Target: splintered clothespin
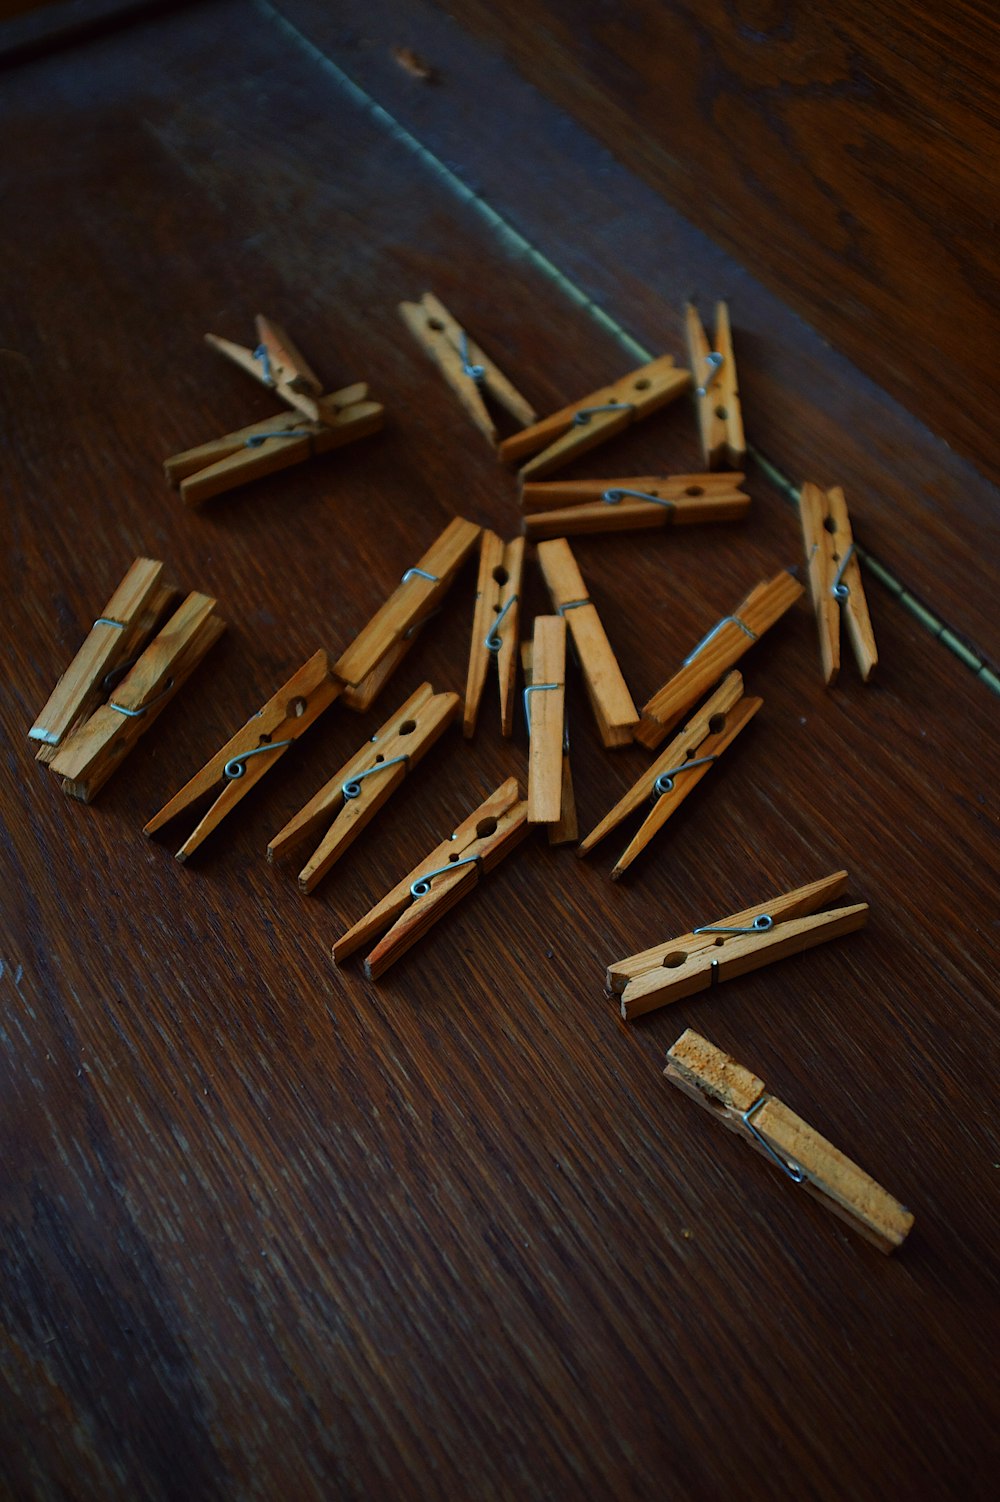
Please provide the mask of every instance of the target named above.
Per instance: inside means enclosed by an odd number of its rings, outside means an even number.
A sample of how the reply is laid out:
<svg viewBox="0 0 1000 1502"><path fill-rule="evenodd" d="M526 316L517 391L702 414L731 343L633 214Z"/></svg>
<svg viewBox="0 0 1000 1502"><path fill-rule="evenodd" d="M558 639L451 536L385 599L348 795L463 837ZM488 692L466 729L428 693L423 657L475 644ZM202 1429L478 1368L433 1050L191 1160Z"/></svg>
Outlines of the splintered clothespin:
<svg viewBox="0 0 1000 1502"><path fill-rule="evenodd" d="M791 573L782 571L770 580L757 585L737 607L735 612L717 623L687 657L674 677L647 702L635 731L635 739L650 749L655 749L687 710L701 698L790 607L803 593L803 587Z"/></svg>
<svg viewBox="0 0 1000 1502"><path fill-rule="evenodd" d="M164 466L165 477L178 489L185 504L195 509L211 498L309 459L346 445L381 429L385 412L381 404L368 400L368 385L357 383L316 400L321 419L315 422L297 411L285 411L167 459Z"/></svg>
<svg viewBox="0 0 1000 1502"><path fill-rule="evenodd" d="M715 345L710 346L697 310L690 302L686 308L686 333L695 387L695 401L704 460L708 469L719 469L723 461L738 469L745 459L746 447L736 369L734 360L728 306L723 300L716 303Z"/></svg>
<svg viewBox="0 0 1000 1502"><path fill-rule="evenodd" d="M336 662L333 671L345 686L343 698L349 708L362 712L369 707L412 646L417 632L438 609L457 572L480 536L481 527L461 517L455 517L416 564L405 571L397 588Z"/></svg>
<svg viewBox="0 0 1000 1502"><path fill-rule="evenodd" d="M50 763L52 772L62 778L65 793L89 803L133 747L149 729L225 630L225 622L214 614L216 599L194 592L190 593L113 689L108 700L67 736Z"/></svg>
<svg viewBox="0 0 1000 1502"><path fill-rule="evenodd" d="M837 486L825 492L812 482L804 482L800 494L800 513L806 552L810 590L818 625L823 673L827 687L835 684L840 664L840 627L842 614L862 680L868 681L877 664L878 656L843 489Z"/></svg>
<svg viewBox="0 0 1000 1502"><path fill-rule="evenodd" d="M848 883L847 871L839 871L825 878L764 901L748 909L719 919L607 967L607 989L620 996L621 1014L626 1021L709 988L726 978L739 976L866 926L869 909L867 903L858 903L823 912L816 911L842 895Z"/></svg>
<svg viewBox="0 0 1000 1502"><path fill-rule="evenodd" d="M539 543L538 558L554 609L567 623L584 678L588 696L604 747L613 750L629 744L633 741L633 729L639 717L596 608L589 597L586 586L569 545L564 537Z"/></svg>
<svg viewBox="0 0 1000 1502"><path fill-rule="evenodd" d="M721 522L742 518L750 507L750 497L738 488L746 478L742 472L667 476L638 476L615 479L543 482L525 484L522 490L523 532L530 539L659 528L706 522Z"/></svg>
<svg viewBox="0 0 1000 1502"><path fill-rule="evenodd" d="M516 682L519 609L525 547L524 538L516 538L505 544L497 534L485 529L481 538L479 568L464 707L463 732L467 739L473 736L491 661L496 663L499 689L502 735L509 738L513 730Z"/></svg>
<svg viewBox="0 0 1000 1502"><path fill-rule="evenodd" d="M434 361L473 421L492 444L497 442L497 431L484 399L486 393L523 426L534 423L538 416L524 398L432 293L424 293L419 303L399 303L399 311L411 332Z"/></svg>
<svg viewBox="0 0 1000 1502"><path fill-rule="evenodd" d="M565 736L565 664L566 624L561 616L539 616L535 618L532 651L532 681L524 688L524 709L529 738L528 822L552 825L560 822Z"/></svg>
<svg viewBox="0 0 1000 1502"><path fill-rule="evenodd" d="M214 801L175 855L178 861L185 862L252 788L278 762L287 750L339 696L343 686L332 675L327 652L319 649L223 747L143 828L149 837L180 815L211 796Z"/></svg>
<svg viewBox="0 0 1000 1502"><path fill-rule="evenodd" d="M503 441L499 449L502 461L514 466L529 455L536 455L519 470L523 479L539 477L569 462L675 399L689 387L691 377L686 369L676 367L672 356L664 356L631 372L626 376L578 401Z"/></svg>
<svg viewBox="0 0 1000 1502"><path fill-rule="evenodd" d="M491 869L523 839L528 831L526 802L522 800L516 778L510 778L461 823L458 828L393 888L375 907L334 944L332 954L337 965L383 930L392 925L365 960L365 974L375 980L477 883L480 872Z"/></svg>
<svg viewBox="0 0 1000 1502"><path fill-rule="evenodd" d="M323 386L282 328L258 313L255 320L258 343L252 350L210 333L205 335L206 342L266 387L273 389L290 405L314 422L328 422L334 415L319 404Z"/></svg>
<svg viewBox="0 0 1000 1502"><path fill-rule="evenodd" d="M559 820L547 825L547 838L550 845L556 846L571 843L575 844L578 838L578 824L570 757L568 715L564 708L564 728L562 758L560 810ZM533 645L530 640L521 643L522 670L526 686L530 686L533 681Z"/></svg>
<svg viewBox="0 0 1000 1502"><path fill-rule="evenodd" d="M914 1222L914 1215L788 1107L767 1092L764 1082L726 1053L688 1028L667 1052L666 1079L712 1113L726 1127L745 1139L749 1145L883 1252L889 1253L901 1246Z"/></svg>
<svg viewBox="0 0 1000 1502"><path fill-rule="evenodd" d="M742 676L736 671L730 673L716 691L634 786L612 809L580 844L577 854L585 855L621 823L653 798L653 805L633 839L619 858L611 873L613 881L619 879L757 712L763 701L759 698L744 697Z"/></svg>
<svg viewBox="0 0 1000 1502"><path fill-rule="evenodd" d="M326 833L297 878L301 892L310 893L390 798L411 770L428 752L456 716L460 698L453 692L435 694L430 683L424 683L349 762L344 765L268 844L267 859L272 862L301 847L326 826Z"/></svg>

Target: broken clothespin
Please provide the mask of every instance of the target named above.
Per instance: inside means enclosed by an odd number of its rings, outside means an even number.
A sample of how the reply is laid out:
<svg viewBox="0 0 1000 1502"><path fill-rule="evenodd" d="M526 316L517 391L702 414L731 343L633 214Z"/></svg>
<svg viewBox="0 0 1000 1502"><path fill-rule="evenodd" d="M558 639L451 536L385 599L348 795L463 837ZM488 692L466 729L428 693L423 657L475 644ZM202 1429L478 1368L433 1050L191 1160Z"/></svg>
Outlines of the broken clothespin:
<svg viewBox="0 0 1000 1502"><path fill-rule="evenodd" d="M503 462L514 465L528 457L520 472L524 480L546 474L584 453L680 396L690 385L689 371L675 366L672 356L663 356L631 372L617 381L570 405L503 441L499 450Z"/></svg>
<svg viewBox="0 0 1000 1502"><path fill-rule="evenodd" d="M736 977L864 927L870 908L863 902L823 912L817 911L843 894L849 881L847 871L839 871L825 878L761 902L752 907L693 929L691 933L662 943L607 967L607 990L620 996L622 1018L629 1020L709 988L730 977Z"/></svg>
<svg viewBox="0 0 1000 1502"><path fill-rule="evenodd" d="M560 822L565 734L565 662L566 624L562 616L536 616L532 648L532 681L525 687L523 700L529 740L528 805L528 823L552 824Z"/></svg>
<svg viewBox="0 0 1000 1502"><path fill-rule="evenodd" d="M547 825L547 837L549 845L575 844L578 838L578 823L571 767L568 721L568 713L564 706L564 721L559 820ZM525 686L533 684L533 643L529 640L521 643L521 660Z"/></svg>
<svg viewBox="0 0 1000 1502"><path fill-rule="evenodd" d="M345 686L343 698L349 708L362 712L369 707L412 646L417 632L438 609L457 572L480 536L481 527L461 517L455 517L416 564L405 571L397 588L336 662L333 671Z"/></svg>
<svg viewBox="0 0 1000 1502"><path fill-rule="evenodd" d="M375 980L478 882L479 874L492 868L524 838L528 831L527 804L521 798L516 778L510 778L459 825L455 832L426 857L375 906L334 944L332 954L337 965L389 926L389 930L365 960L365 974Z"/></svg>
<svg viewBox="0 0 1000 1502"><path fill-rule="evenodd" d="M424 683L359 751L331 778L299 813L295 815L269 843L266 857L272 862L298 848L326 826L326 833L297 878L300 891L310 893L389 799L412 769L435 743L457 714L459 699L457 693L434 693L430 683Z"/></svg>
<svg viewBox="0 0 1000 1502"><path fill-rule="evenodd" d="M519 611L525 544L522 537L505 544L497 534L485 529L481 538L479 568L464 707L463 730L466 739L473 736L491 661L496 663L499 690L502 735L509 738L513 730L516 682Z"/></svg>
<svg viewBox="0 0 1000 1502"><path fill-rule="evenodd" d="M802 595L803 587L791 573L783 570L770 580L757 585L737 607L733 614L722 618L691 652L673 678L646 703L635 731L635 739L650 749L655 749L683 715Z"/></svg>
<svg viewBox="0 0 1000 1502"><path fill-rule="evenodd" d="M591 600L571 549L565 537L538 543L537 555L554 609L567 623L584 678L588 696L604 748L614 749L630 744L639 716L596 608Z"/></svg>
<svg viewBox="0 0 1000 1502"><path fill-rule="evenodd" d="M538 416L524 398L432 293L424 293L419 303L404 302L399 304L399 311L410 330L434 361L476 425L492 444L496 444L498 434L483 396L488 395L501 406L523 427L535 422Z"/></svg>
<svg viewBox="0 0 1000 1502"><path fill-rule="evenodd" d="M332 675L327 652L319 649L223 747L143 828L149 837L180 815L211 796L214 801L175 855L179 862L186 861L259 780L274 767L287 750L339 696L343 686Z"/></svg>
<svg viewBox="0 0 1000 1502"><path fill-rule="evenodd" d="M734 469L741 466L747 454L728 309L724 300L716 303L716 323L714 344L710 345L696 308L690 302L686 308L686 333L694 383L696 409L704 461L708 470L718 469L724 461Z"/></svg>
<svg viewBox="0 0 1000 1502"><path fill-rule="evenodd" d="M837 486L825 492L812 482L804 482L800 494L800 515L806 552L810 590L818 625L823 673L827 687L835 684L840 664L840 640L842 615L862 679L868 681L877 664L878 656L843 489Z"/></svg>
<svg viewBox="0 0 1000 1502"><path fill-rule="evenodd" d="M542 482L525 484L522 490L523 532L530 539L671 527L677 525L735 520L743 517L750 507L750 497L738 488L746 478L741 472L666 476L638 476L615 479Z"/></svg>
<svg viewBox="0 0 1000 1502"><path fill-rule="evenodd" d="M360 382L316 400L321 419L315 422L298 411L285 411L166 459L164 469L167 480L178 488L183 502L194 509L216 496L352 442L381 429L385 410L380 403L368 400L368 386Z"/></svg>
<svg viewBox="0 0 1000 1502"><path fill-rule="evenodd" d="M611 873L613 881L619 879L743 729L756 714L763 702L760 698L744 697L742 676L735 671L728 674L720 686L633 787L620 800L580 844L577 854L586 855L615 828L652 798L653 805L633 839L619 858Z"/></svg>
<svg viewBox="0 0 1000 1502"><path fill-rule="evenodd" d="M206 342L266 387L275 390L285 402L314 422L329 422L336 415L321 406L322 384L283 330L276 324L258 313L255 320L258 342L254 349L250 349L210 333L205 335Z"/></svg>
<svg viewBox="0 0 1000 1502"><path fill-rule="evenodd" d="M744 1138L754 1149L886 1254L901 1246L914 1222L913 1214L788 1107L768 1093L762 1080L706 1039L688 1028L668 1051L665 1077L719 1119L725 1127Z"/></svg>

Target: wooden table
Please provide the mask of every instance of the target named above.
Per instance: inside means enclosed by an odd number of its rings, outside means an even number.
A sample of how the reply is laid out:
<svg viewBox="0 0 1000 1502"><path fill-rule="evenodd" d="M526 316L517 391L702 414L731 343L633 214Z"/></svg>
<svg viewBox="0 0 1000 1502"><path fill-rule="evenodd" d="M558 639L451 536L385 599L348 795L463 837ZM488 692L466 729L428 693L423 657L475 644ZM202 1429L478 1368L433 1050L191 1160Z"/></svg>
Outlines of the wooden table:
<svg viewBox="0 0 1000 1502"><path fill-rule="evenodd" d="M7 1481L16 1497L566 1498L987 1496L996 1457L995 966L996 610L989 578L993 489L823 347L769 295L437 11L373 4L333 19L318 5L223 0L145 19L20 61L5 73L6 238L12 267L0 371L7 420L8 792L3 827L9 912L2 959ZM804 601L744 662L764 710L626 883L610 884L611 847L586 863L532 838L376 985L329 960L331 942L506 775L525 773L525 733L503 742L490 700L471 746L452 731L312 898L263 858L267 839L421 681L462 689L475 583L467 572L377 704L363 718L334 707L186 868L142 823L319 645L339 653L452 514L517 532L516 488L403 327L395 304L432 287L544 413L632 368L639 348L683 354L679 310L687 293L731 294L749 435L770 466L750 465L754 512L745 524L579 541L576 554L639 703L750 586L802 552L782 476L846 483L860 538L882 567L866 578L883 663L867 689L847 664L833 693L820 683L814 624ZM183 585L217 594L229 633L91 808L70 802L33 758L25 731L116 581L137 554L161 557ZM188 512L160 476L164 456L265 416L274 402L202 345L204 330L249 342L258 309L284 322L331 387L364 378L388 409L383 435ZM689 1025L731 1051L917 1213L902 1253L884 1259L663 1083L664 1050ZM608 961L844 865L873 912L867 931L625 1025L602 991ZM646 752L601 750L577 676L570 694L580 829L589 829L648 763ZM578 473L697 469L691 409L683 402L601 450ZM414 79L391 53L422 40L440 76ZM532 563L525 620L547 603Z"/></svg>

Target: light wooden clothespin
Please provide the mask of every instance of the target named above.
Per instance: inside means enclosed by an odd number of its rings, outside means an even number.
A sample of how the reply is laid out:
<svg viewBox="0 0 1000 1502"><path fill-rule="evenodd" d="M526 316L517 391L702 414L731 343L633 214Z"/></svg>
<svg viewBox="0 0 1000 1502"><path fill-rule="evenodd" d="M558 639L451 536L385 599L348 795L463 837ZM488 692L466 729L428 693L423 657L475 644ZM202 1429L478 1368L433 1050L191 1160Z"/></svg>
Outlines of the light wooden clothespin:
<svg viewBox="0 0 1000 1502"><path fill-rule="evenodd" d="M434 693L430 683L424 683L359 751L331 778L299 813L295 815L269 843L266 857L272 862L296 850L326 827L326 833L297 878L301 892L310 893L399 787L411 769L425 756L456 716L460 699L456 693Z"/></svg>
<svg viewBox="0 0 1000 1502"><path fill-rule="evenodd" d="M775 1166L883 1252L889 1253L902 1245L914 1222L914 1215L788 1107L768 1093L763 1081L705 1038L688 1028L667 1052L666 1078L717 1118Z"/></svg>
<svg viewBox="0 0 1000 1502"><path fill-rule="evenodd" d="M586 586L566 538L540 542L536 551L554 609L567 623L584 678L590 704L605 748L614 749L631 744L638 714L596 608L589 597Z"/></svg>
<svg viewBox="0 0 1000 1502"><path fill-rule="evenodd" d="M167 480L178 489L185 504L196 509L209 499L355 441L381 429L385 410L380 403L368 400L368 386L358 383L316 400L322 419L314 422L297 411L285 411L167 459L163 467Z"/></svg>
<svg viewBox="0 0 1000 1502"><path fill-rule="evenodd" d="M689 708L699 700L791 606L803 593L803 587L791 573L782 571L770 580L757 585L736 608L735 612L718 622L688 656L674 677L646 703L634 738L650 749L655 749Z"/></svg>
<svg viewBox="0 0 1000 1502"><path fill-rule="evenodd" d="M424 293L419 303L404 302L399 304L399 311L410 330L436 364L475 424L493 445L497 442L497 431L484 398L486 393L524 427L537 421L537 414L524 398L432 293Z"/></svg>
<svg viewBox="0 0 1000 1502"><path fill-rule="evenodd" d="M516 682L519 609L525 547L524 538L516 538L505 544L497 534L485 529L482 534L477 588L464 707L463 730L466 739L473 736L491 661L496 663L499 689L502 735L509 738L513 730Z"/></svg>
<svg viewBox="0 0 1000 1502"><path fill-rule="evenodd" d="M727 676L719 687L653 764L579 845L578 853L584 856L622 822L646 804L651 797L655 800L638 831L618 860L611 873L613 881L619 879L757 712L763 702L760 698L744 697L742 676L734 671Z"/></svg>
<svg viewBox="0 0 1000 1502"><path fill-rule="evenodd" d="M566 624L561 616L539 616L535 618L532 651L532 680L524 689L524 709L529 738L528 823L557 824L561 817L562 771L565 739L565 664Z"/></svg>
<svg viewBox="0 0 1000 1502"><path fill-rule="evenodd" d="M538 478L569 462L680 396L690 385L690 375L686 369L676 367L672 356L663 356L503 441L499 450L502 461L513 466L535 454L520 470L523 479Z"/></svg>
<svg viewBox="0 0 1000 1502"><path fill-rule="evenodd" d="M697 310L690 302L686 308L686 333L695 387L695 401L704 460L708 469L719 469L724 461L735 470L742 465L747 454L728 309L724 300L716 303L715 345L710 346Z"/></svg>
<svg viewBox="0 0 1000 1502"><path fill-rule="evenodd" d="M516 778L510 778L459 825L455 832L424 859L333 946L333 960L338 964L389 926L389 930L365 960L365 973L371 980L378 977L477 883L480 873L491 869L523 839L528 832L527 805L521 798Z"/></svg>
<svg viewBox="0 0 1000 1502"><path fill-rule="evenodd" d="M547 837L549 845L575 844L578 838L578 824L574 786L572 777L568 723L568 715L564 708L564 721L559 820L547 825ZM533 683L533 643L529 640L521 643L522 670L526 687Z"/></svg>
<svg viewBox="0 0 1000 1502"><path fill-rule="evenodd" d="M412 646L418 630L438 609L457 572L480 536L481 527L461 517L455 517L448 525L416 565L407 569L395 591L334 665L334 674L345 684L344 703L353 710L364 711L369 707Z"/></svg>
<svg viewBox="0 0 1000 1502"><path fill-rule="evenodd" d="M866 926L869 909L867 903L857 903L823 912L817 911L843 894L849 881L847 871L839 871L825 878L764 901L610 965L607 971L608 992L619 995L622 1016L627 1020L701 992L730 977L737 977Z"/></svg>
<svg viewBox="0 0 1000 1502"><path fill-rule="evenodd" d="M334 415L321 405L322 385L283 329L259 313L255 320L258 342L253 350L210 333L205 335L206 342L264 386L276 391L286 403L314 422L329 422Z"/></svg>
<svg viewBox="0 0 1000 1502"><path fill-rule="evenodd" d="M525 536L532 539L670 527L679 525L736 520L746 515L751 498L738 488L746 478L742 473L663 476L638 476L615 479L528 483L522 488L523 528Z"/></svg>
<svg viewBox="0 0 1000 1502"><path fill-rule="evenodd" d="M191 592L111 692L110 698L70 733L51 760L51 772L62 778L65 793L89 803L141 737L148 731L225 630L225 622L214 614L216 599Z"/></svg>
<svg viewBox="0 0 1000 1502"><path fill-rule="evenodd" d="M288 749L340 695L343 685L333 677L327 652L319 649L146 825L143 832L149 837L183 813L210 797L215 799L175 855L179 862L186 861L263 776L275 766Z"/></svg>
<svg viewBox="0 0 1000 1502"><path fill-rule="evenodd" d="M810 591L818 625L823 673L827 686L834 686L839 670L842 615L862 680L868 681L877 664L878 656L843 489L837 486L825 492L812 482L804 482L800 494L800 513L807 560Z"/></svg>

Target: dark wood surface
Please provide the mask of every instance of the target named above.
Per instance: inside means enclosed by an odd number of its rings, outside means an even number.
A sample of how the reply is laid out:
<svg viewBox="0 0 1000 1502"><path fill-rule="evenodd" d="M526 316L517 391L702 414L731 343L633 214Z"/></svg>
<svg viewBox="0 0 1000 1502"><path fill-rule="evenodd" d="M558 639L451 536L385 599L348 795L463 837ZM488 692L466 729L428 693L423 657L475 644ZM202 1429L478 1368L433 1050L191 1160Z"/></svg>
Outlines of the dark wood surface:
<svg viewBox="0 0 1000 1502"><path fill-rule="evenodd" d="M775 289L855 361L996 479L1000 473L991 435L994 395L988 362L970 367L969 343L991 348L1000 336L1000 273L993 227L999 204L995 164L1000 138L995 80L1000 59L1000 25L990 0L961 0L946 7L900 0L839 0L835 8L778 0L638 0L626 6L556 0L530 5L452 0L447 10L512 56L525 75Z"/></svg>
<svg viewBox="0 0 1000 1502"><path fill-rule="evenodd" d="M10 503L3 573L14 622L3 711L10 778L3 825L8 913L3 961L5 1463L13 1497L556 1497L988 1495L996 1465L994 1112L996 699L875 580L867 584L883 663L868 690L847 667L834 694L821 687L813 623L804 603L744 661L764 710L626 884L610 884L611 847L584 863L536 838L520 848L377 985L329 963L330 942L505 776L525 769L524 735L503 743L490 705L471 747L451 731L312 899L262 857L268 838L422 679L462 688L475 572L468 571L376 706L362 718L334 707L186 869L139 833L143 822L318 645L338 652L456 511L513 533L516 490L403 328L394 304L431 286L544 412L623 371L621 340L504 237L266 8L225 2L188 11L10 73L4 101L9 249L19 272L0 357ZM114 583L137 553L163 557L181 584L215 592L231 632L90 809L70 803L31 758L25 730ZM640 703L755 580L800 556L797 522L784 497L754 469L752 519L731 527L576 542L579 561ZM258 308L285 323L331 387L365 377L390 411L382 436L187 513L159 474L163 456L268 414L271 400L201 344L206 329L243 341ZM917 1227L899 1257L884 1260L662 1082L663 1052L688 1024L728 1049L916 1211ZM624 1027L602 989L606 962L843 865L873 914L867 931ZM584 831L649 764L645 752L603 753L577 680L571 692L574 773ZM695 467L694 421L682 403L592 457L588 473ZM532 564L527 613L546 603Z"/></svg>

